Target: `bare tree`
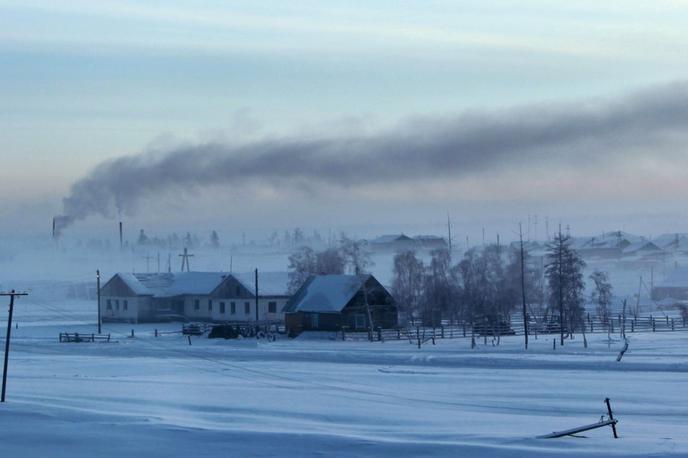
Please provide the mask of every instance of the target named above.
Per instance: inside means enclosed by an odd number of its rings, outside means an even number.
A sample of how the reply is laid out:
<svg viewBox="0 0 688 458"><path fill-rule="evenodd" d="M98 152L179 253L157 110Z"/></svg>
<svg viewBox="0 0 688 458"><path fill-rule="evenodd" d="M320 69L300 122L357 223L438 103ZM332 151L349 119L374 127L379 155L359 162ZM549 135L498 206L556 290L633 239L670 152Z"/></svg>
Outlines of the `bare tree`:
<svg viewBox="0 0 688 458"><path fill-rule="evenodd" d="M367 268L372 265L369 252L366 248L364 241L355 240L342 235L340 243L340 249L348 266L355 275L366 273Z"/></svg>
<svg viewBox="0 0 688 458"><path fill-rule="evenodd" d="M415 317L419 311L423 286L423 276L424 268L423 261L417 257L414 251L405 251L395 255L394 260L392 288L392 293L403 312L412 317Z"/></svg>
<svg viewBox="0 0 688 458"><path fill-rule="evenodd" d="M594 283L592 292L591 293L591 302L596 305L597 315L606 326L608 324L610 316L610 308L612 301L612 286L609 280L608 273L596 269L589 277Z"/></svg>

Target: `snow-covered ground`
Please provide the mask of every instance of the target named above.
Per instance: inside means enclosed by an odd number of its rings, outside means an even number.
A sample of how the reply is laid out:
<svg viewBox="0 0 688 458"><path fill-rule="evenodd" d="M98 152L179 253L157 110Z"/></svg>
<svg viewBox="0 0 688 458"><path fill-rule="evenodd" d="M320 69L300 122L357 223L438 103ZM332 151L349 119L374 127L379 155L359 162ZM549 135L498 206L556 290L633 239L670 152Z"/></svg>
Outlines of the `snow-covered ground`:
<svg viewBox="0 0 688 458"><path fill-rule="evenodd" d="M590 336L587 350L579 337L552 351L552 336L531 340L531 348L524 353L520 337L504 337L499 347L480 345L472 351L468 339L447 340L417 348L406 341L377 343L301 339L259 343L251 339L228 341L194 337L191 347L182 335L153 336L153 329L180 329L176 324L134 326L136 338L128 338L132 325L104 325L115 343L57 343L59 331L93 333L93 303L39 301L30 297L19 299L16 310L19 327L13 330L7 401L0 409L2 456L413 456L648 456L688 454L688 397L684 394L688 375L688 332L631 335L629 350L620 363L615 361L622 342L599 335ZM537 439L539 435L597 421L605 411L604 398L611 397L621 438L614 440L609 427L582 433L585 438Z"/></svg>

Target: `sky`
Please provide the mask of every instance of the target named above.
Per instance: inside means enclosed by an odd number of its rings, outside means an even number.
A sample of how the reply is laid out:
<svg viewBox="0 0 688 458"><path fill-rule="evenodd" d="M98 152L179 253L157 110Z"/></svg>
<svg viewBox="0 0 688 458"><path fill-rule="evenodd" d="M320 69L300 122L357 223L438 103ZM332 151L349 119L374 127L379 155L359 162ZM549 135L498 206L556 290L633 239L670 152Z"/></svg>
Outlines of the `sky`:
<svg viewBox="0 0 688 458"><path fill-rule="evenodd" d="M74 232L110 227L118 217L159 231L217 227L229 233L256 232L295 226L340 229L362 233L439 231L449 212L458 232L475 237L482 227L507 233L531 215L568 225L581 234L621 228L646 235L688 230L688 214L682 201L688 187L688 158L685 154L688 92L688 1L375 1L157 1L0 0L0 233L48 231L53 214L65 216Z"/></svg>

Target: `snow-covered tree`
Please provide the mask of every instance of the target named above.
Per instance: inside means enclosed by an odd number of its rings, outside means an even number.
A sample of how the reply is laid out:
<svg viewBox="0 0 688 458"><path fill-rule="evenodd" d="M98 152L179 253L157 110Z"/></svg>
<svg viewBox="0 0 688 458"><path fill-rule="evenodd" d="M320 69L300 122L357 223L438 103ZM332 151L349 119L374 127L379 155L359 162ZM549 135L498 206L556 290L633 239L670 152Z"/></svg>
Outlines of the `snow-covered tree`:
<svg viewBox="0 0 688 458"><path fill-rule="evenodd" d="M591 302L596 305L597 314L604 324L608 323L610 316L610 308L612 301L612 286L609 280L608 273L596 269L589 277L594 283L592 292L591 293Z"/></svg>

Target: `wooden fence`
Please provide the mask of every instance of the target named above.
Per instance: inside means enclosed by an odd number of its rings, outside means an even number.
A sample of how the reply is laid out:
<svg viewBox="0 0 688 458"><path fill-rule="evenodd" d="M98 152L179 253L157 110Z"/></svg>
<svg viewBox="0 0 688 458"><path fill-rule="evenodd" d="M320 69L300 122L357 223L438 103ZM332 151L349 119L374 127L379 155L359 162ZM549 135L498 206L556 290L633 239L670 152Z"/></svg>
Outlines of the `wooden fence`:
<svg viewBox="0 0 688 458"><path fill-rule="evenodd" d="M394 329L375 329L371 337L367 331L344 330L340 331L341 340L354 341L372 340L376 341L393 340L408 340L412 343L432 341L437 339L476 338L487 338L497 337L495 333L484 327L479 330L472 332L470 323L460 321L452 323L444 320L441 325L433 327L424 326L412 322L407 326ZM655 316L651 315L642 317L619 316L605 320L601 318L588 315L583 321L585 329L580 324L573 332L591 334L601 333L619 334L622 330L627 334L636 333L659 332L688 331L688 324L685 317ZM537 335L560 334L560 329L558 321L543 321L531 320L528 324L528 334L533 336ZM500 337L511 335L524 336L524 324L522 318L513 318L508 325L501 326L502 332L498 333Z"/></svg>

